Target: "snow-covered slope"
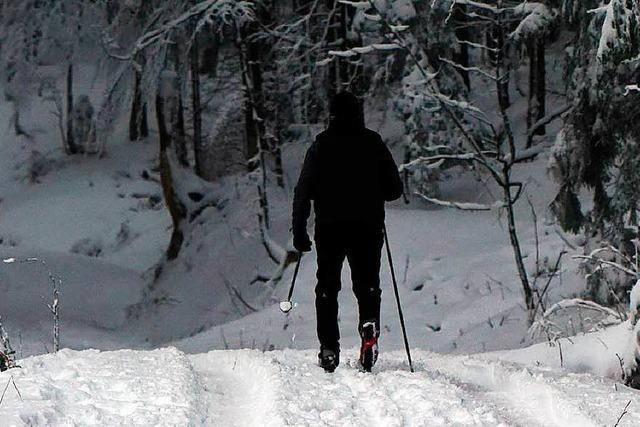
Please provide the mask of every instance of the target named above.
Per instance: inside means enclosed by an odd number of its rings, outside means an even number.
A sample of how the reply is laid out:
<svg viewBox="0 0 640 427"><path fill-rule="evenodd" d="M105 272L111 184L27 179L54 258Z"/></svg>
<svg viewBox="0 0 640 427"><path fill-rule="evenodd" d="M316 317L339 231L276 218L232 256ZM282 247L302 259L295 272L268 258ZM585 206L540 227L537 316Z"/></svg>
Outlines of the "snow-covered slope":
<svg viewBox="0 0 640 427"><path fill-rule="evenodd" d="M316 352L289 350L262 353L254 350L217 351L191 356L168 348L154 351L80 352L65 350L58 354L34 357L22 361L23 368L0 374L0 386L8 385L0 410L2 425L133 425L138 425L313 426L480 426L513 425L580 426L614 425L628 401L632 402L619 426L631 426L640 423L637 393L608 380L585 374L569 374L548 368L528 367L470 356L445 356L423 351L414 352L416 373L409 372L401 352L385 353L372 374L362 373L355 367L356 350L343 351L342 364L334 374L326 374L315 364Z"/></svg>

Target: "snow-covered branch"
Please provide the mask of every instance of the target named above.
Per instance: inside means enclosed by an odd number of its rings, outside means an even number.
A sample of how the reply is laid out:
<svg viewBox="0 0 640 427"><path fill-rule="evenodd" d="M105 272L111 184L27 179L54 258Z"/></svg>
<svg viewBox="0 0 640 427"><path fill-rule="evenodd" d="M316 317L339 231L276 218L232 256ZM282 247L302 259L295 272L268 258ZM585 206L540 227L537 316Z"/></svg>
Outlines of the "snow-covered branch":
<svg viewBox="0 0 640 427"><path fill-rule="evenodd" d="M362 54L366 54L370 53L374 51L386 51L393 50L402 48L398 44L390 43L384 44L371 44L366 46L358 47L354 47L347 50L341 51L330 50L327 55L346 58Z"/></svg>
<svg viewBox="0 0 640 427"><path fill-rule="evenodd" d="M513 8L513 13L517 16L524 16L514 31L509 36L516 41L535 37L548 31L555 21L557 16L557 11L546 6L545 4L537 2L524 2Z"/></svg>
<svg viewBox="0 0 640 427"><path fill-rule="evenodd" d="M640 87L638 84L635 84L631 85L627 85L625 88L625 90L624 95L626 96L633 92L640 92Z"/></svg>
<svg viewBox="0 0 640 427"><path fill-rule="evenodd" d="M472 66L464 66L456 62L444 57L438 57L441 61L450 65L457 69L469 72L475 72L491 80L495 80L496 77L492 74L478 67Z"/></svg>
<svg viewBox="0 0 640 427"><path fill-rule="evenodd" d="M564 114L574 108L571 104L568 104L563 106L556 109L534 123L530 128L528 132L529 137L533 136L539 129L545 126Z"/></svg>
<svg viewBox="0 0 640 427"><path fill-rule="evenodd" d="M499 201L492 204L485 204L462 202L444 201L436 198L430 197L416 191L414 194L431 203L441 206L450 208L454 208L459 210L472 211L487 211L497 209L504 207L504 203Z"/></svg>
<svg viewBox="0 0 640 427"><path fill-rule="evenodd" d="M422 156L415 159L407 163L400 165L398 169L401 173L406 170L410 170L416 166L425 163L440 163L446 160L474 161L478 161L480 160L476 154L472 153L462 153L458 154L445 154L429 156Z"/></svg>
<svg viewBox="0 0 640 427"><path fill-rule="evenodd" d="M638 277L638 273L632 269L625 267L619 263L612 261L606 260L596 257L594 252L588 255L574 255L573 258L576 259L580 259L592 262L598 264L596 271L602 270L606 268L613 268L630 275L633 277Z"/></svg>

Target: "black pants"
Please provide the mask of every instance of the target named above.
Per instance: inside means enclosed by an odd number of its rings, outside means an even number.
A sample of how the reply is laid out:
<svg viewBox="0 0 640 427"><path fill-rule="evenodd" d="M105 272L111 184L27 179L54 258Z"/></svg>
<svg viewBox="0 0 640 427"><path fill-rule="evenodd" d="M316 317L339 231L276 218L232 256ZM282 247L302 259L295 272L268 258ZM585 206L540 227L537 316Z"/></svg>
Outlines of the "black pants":
<svg viewBox="0 0 640 427"><path fill-rule="evenodd" d="M346 222L342 223L315 223L315 241L318 267L317 272L316 300L317 332L321 346L327 348L338 348L340 337L338 323L338 294L341 288L341 272L345 256L350 265L353 290L358 303L359 315L359 329L366 321L374 321L379 332L381 291L379 275L381 251L383 243L382 224L367 224L363 222Z"/></svg>

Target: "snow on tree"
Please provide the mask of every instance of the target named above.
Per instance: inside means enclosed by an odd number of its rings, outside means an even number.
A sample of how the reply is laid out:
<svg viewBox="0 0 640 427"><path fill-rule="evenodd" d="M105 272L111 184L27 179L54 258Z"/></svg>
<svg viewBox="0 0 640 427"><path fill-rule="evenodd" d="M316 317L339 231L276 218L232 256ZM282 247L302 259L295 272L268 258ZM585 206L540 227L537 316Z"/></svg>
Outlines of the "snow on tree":
<svg viewBox="0 0 640 427"><path fill-rule="evenodd" d="M574 46L570 51L570 64L567 70L568 91L572 106L565 118L563 130L559 135L553 153L551 169L559 185L559 190L552 207L564 227L575 232L583 230L588 238L587 253L603 245L614 245L625 255L635 250L629 242L637 235L640 195L637 165L640 160L640 114L637 105L640 94L626 89L636 83L640 64L640 7L636 1L612 0L601 8L587 9L588 5L572 5L572 20L579 25ZM598 290L609 285L598 273L590 277L590 288L594 290L594 298L603 303L612 303L616 298L625 299L633 283L626 279L613 282L613 292L604 294ZM582 188L589 189L593 198L593 210L584 214L577 195Z"/></svg>
<svg viewBox="0 0 640 427"><path fill-rule="evenodd" d="M640 17L640 6L637 1L629 0L611 0L606 7L604 21L602 24L598 46L596 55L603 65L610 63L615 64L623 60L634 59L638 59L638 50L640 42L640 29L638 28Z"/></svg>

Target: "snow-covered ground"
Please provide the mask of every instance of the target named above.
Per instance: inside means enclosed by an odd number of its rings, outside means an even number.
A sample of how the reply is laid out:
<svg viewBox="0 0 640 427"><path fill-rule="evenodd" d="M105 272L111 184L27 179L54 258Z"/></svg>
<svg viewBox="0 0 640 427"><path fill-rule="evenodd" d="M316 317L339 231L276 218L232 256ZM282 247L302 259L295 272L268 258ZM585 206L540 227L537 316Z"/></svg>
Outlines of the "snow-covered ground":
<svg viewBox="0 0 640 427"><path fill-rule="evenodd" d="M286 350L267 352L252 350L214 351L189 357L172 347L152 351L80 352L64 350L58 354L33 357L22 361L22 368L0 374L0 386L7 387L0 409L1 425L140 425L309 426L329 425L350 426L519 426L595 426L615 424L627 402L632 401L619 426L632 426L640 423L637 393L610 380L588 374L574 374L543 367L525 367L507 362L490 360L477 356L446 356L424 351L414 351L415 373L409 372L402 352L386 353L372 374L360 372L355 366L356 350L343 351L342 364L334 374L327 374L315 364L315 351Z"/></svg>

